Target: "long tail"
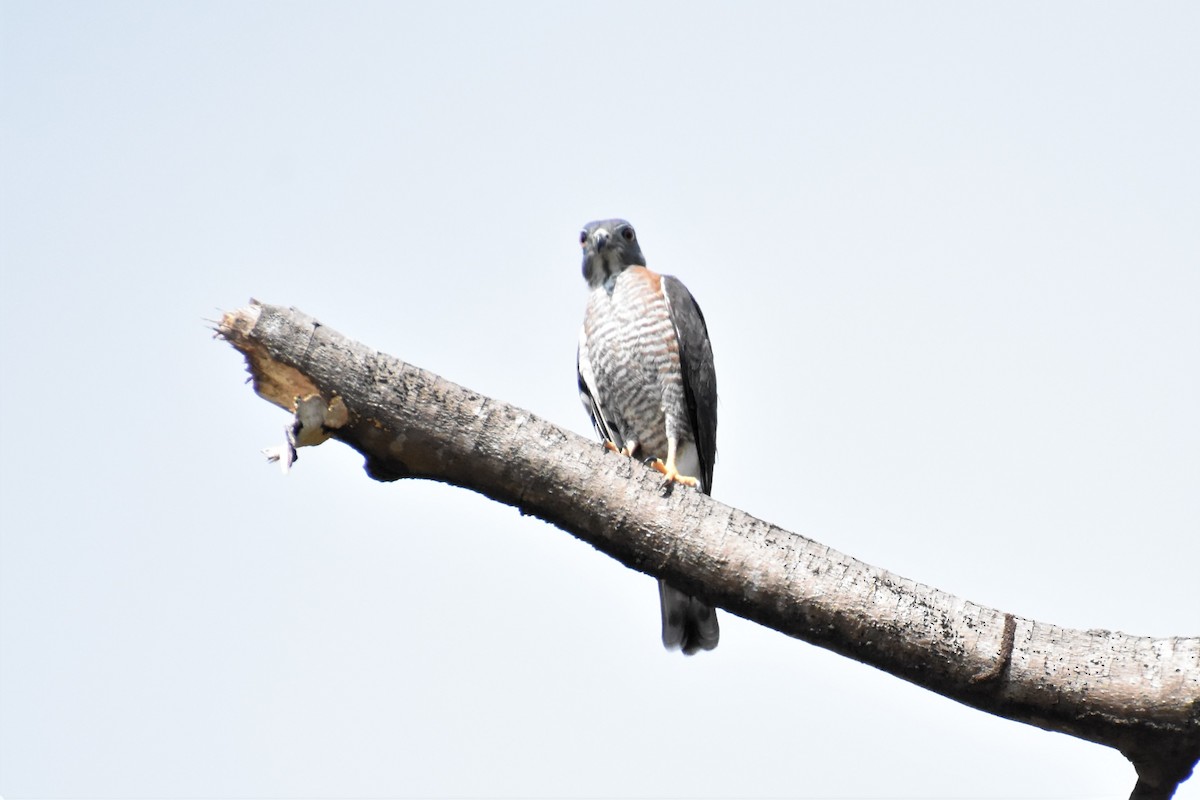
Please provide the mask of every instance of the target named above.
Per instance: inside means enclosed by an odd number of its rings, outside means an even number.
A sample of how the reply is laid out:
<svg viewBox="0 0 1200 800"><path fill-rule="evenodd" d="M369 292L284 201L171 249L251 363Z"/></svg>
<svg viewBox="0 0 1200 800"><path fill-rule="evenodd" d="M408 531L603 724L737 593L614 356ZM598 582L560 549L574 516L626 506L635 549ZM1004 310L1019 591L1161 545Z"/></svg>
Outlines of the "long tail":
<svg viewBox="0 0 1200 800"><path fill-rule="evenodd" d="M667 650L680 649L687 656L703 650L712 650L718 645L719 629L715 609L697 598L692 597L660 580L659 584L662 621L662 641Z"/></svg>

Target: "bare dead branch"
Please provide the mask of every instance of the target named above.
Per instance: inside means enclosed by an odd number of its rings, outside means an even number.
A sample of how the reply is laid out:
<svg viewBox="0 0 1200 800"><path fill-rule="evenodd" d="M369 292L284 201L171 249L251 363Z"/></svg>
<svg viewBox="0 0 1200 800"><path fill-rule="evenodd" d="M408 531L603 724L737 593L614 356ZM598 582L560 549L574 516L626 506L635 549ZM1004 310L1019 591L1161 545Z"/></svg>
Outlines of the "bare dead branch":
<svg viewBox="0 0 1200 800"><path fill-rule="evenodd" d="M245 355L257 394L296 415L290 448L336 438L364 455L368 474L375 479L426 478L468 488L558 526L636 570L661 578L744 618L850 657L979 710L1116 748L1133 762L1140 776L1132 798L1170 798L1200 758L1200 638L1149 638L1101 630L1071 630L983 607L862 562L693 491L662 492L658 473L511 405L481 395L346 338L297 310L255 303L225 316L216 331Z"/></svg>

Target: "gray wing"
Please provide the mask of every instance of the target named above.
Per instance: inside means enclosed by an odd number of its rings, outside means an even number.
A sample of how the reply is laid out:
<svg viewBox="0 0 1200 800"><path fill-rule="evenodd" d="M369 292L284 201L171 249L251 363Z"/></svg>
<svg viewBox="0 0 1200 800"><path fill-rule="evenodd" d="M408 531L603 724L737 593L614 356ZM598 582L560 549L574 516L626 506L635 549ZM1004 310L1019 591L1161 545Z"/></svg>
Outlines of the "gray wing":
<svg viewBox="0 0 1200 800"><path fill-rule="evenodd" d="M689 419L694 437L701 466L701 488L704 493L711 494L713 469L716 455L717 395L716 377L711 346L704 317L697 303L683 283L673 276L663 276L663 283L679 347Z"/></svg>
<svg viewBox="0 0 1200 800"><path fill-rule="evenodd" d="M577 381L581 401L592 422L597 433L603 441L618 442L604 417L598 401L598 394L587 353L585 349L586 345L581 331L581 339L577 352Z"/></svg>

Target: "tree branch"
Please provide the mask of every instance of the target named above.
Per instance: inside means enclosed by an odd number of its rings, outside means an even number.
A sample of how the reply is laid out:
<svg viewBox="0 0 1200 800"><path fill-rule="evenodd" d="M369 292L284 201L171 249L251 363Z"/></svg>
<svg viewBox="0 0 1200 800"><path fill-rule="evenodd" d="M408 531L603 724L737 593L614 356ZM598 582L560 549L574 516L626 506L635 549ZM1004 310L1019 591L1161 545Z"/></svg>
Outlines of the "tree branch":
<svg viewBox="0 0 1200 800"><path fill-rule="evenodd" d="M252 306L225 315L216 332L246 356L257 394L295 414L294 445L312 445L335 437L364 455L367 474L376 479L427 478L468 488L558 526L636 570L659 577L744 618L846 656L983 711L1116 748L1134 763L1139 777L1132 798L1170 798L1200 758L1200 638L1149 638L1099 630L1071 630L983 607L862 562L693 491L663 491L658 473L518 408L481 395L346 338L299 311L252 302Z"/></svg>

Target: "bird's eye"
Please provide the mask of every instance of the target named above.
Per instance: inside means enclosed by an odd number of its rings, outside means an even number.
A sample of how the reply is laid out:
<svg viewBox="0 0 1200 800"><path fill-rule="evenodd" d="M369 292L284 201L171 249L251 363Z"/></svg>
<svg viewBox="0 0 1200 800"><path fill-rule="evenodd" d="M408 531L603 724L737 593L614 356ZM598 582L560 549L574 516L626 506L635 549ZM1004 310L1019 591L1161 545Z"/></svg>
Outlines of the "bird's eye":
<svg viewBox="0 0 1200 800"><path fill-rule="evenodd" d="M623 228L621 234L624 239L631 242L634 240L635 236L634 230L630 227L626 226L628 227Z"/></svg>
<svg viewBox="0 0 1200 800"><path fill-rule="evenodd" d="M581 230L579 238L580 243L582 244L586 243L587 237L587 230Z"/></svg>

